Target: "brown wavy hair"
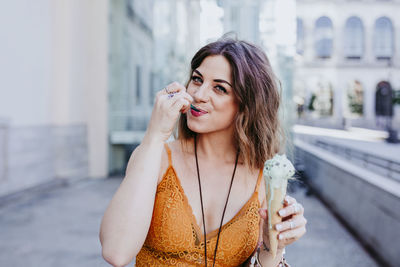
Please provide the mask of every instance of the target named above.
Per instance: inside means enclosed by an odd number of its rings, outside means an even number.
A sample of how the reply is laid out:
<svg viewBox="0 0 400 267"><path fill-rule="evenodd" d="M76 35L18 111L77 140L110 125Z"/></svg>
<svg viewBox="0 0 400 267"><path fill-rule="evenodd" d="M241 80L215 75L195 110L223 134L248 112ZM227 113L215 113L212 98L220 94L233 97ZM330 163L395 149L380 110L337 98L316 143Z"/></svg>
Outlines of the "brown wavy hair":
<svg viewBox="0 0 400 267"><path fill-rule="evenodd" d="M271 158L279 151L284 142L284 134L280 125L278 112L281 100L280 92L277 80L273 72L269 61L262 49L248 42L229 38L224 38L208 44L200 49L194 56L191 62L191 68L190 77L192 76L194 70L198 68L206 57L216 55L222 55L228 60L232 70L232 84L234 93L239 107L234 124L234 138L241 157L245 164L252 168L262 168L265 161ZM182 114L178 122L178 139L185 142L196 134L187 127L187 121L186 114ZM189 77L186 88L190 81Z"/></svg>

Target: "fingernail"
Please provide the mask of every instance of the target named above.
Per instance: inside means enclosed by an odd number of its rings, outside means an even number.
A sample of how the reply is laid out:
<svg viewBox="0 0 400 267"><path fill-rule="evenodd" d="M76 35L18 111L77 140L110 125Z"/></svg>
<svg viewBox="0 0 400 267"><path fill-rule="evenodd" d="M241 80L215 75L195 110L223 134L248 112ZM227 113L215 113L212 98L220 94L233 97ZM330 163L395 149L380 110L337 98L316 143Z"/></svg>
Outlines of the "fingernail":
<svg viewBox="0 0 400 267"><path fill-rule="evenodd" d="M281 224L277 224L276 226L276 230L278 230L278 231L282 229L282 225Z"/></svg>
<svg viewBox="0 0 400 267"><path fill-rule="evenodd" d="M280 216L284 216L286 213L286 211L284 210L280 210L279 213Z"/></svg>
<svg viewBox="0 0 400 267"><path fill-rule="evenodd" d="M283 235L279 235L279 240L282 240L283 239Z"/></svg>

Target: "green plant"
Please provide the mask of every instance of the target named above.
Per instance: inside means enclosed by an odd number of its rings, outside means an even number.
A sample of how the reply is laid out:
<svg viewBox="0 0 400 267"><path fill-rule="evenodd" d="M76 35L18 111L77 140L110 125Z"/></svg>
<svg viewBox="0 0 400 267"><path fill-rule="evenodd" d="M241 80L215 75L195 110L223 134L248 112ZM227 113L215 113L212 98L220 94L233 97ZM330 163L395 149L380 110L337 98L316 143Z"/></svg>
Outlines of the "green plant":
<svg viewBox="0 0 400 267"><path fill-rule="evenodd" d="M353 113L362 115L363 113L363 105L362 101L358 101L358 100L354 95L350 94L348 94L349 106L351 112Z"/></svg>
<svg viewBox="0 0 400 267"><path fill-rule="evenodd" d="M393 97L392 101L393 105L400 105L400 90L394 90L393 93Z"/></svg>
<svg viewBox="0 0 400 267"><path fill-rule="evenodd" d="M308 107L308 110L313 111L315 110L314 103L316 99L316 95L313 93L310 100Z"/></svg>

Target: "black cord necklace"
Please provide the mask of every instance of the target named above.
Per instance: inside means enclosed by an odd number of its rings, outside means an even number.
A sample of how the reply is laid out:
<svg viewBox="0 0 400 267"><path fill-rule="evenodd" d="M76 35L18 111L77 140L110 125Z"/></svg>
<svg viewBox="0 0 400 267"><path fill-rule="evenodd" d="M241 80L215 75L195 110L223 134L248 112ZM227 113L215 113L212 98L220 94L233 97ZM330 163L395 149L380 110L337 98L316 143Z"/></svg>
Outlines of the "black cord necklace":
<svg viewBox="0 0 400 267"><path fill-rule="evenodd" d="M204 212L202 196L202 192L201 185L199 169L198 163L197 152L197 143L196 136L195 134L194 141L194 145L196 164L198 180L201 205L202 216L204 235L204 250L205 266L207 266L207 245L206 230ZM228 193L221 220L218 232L216 244L214 254L213 263L213 267L214 267L215 263L218 245L221 230L224 217L229 198L234 178L239 156L239 152L238 150L236 157L235 164L232 176Z"/></svg>

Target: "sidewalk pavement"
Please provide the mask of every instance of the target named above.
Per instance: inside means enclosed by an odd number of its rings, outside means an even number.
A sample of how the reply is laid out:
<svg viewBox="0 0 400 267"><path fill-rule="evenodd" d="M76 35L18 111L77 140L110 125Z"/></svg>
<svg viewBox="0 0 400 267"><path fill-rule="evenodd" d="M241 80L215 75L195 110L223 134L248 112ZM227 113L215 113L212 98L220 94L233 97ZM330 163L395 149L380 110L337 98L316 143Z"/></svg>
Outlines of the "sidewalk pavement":
<svg viewBox="0 0 400 267"><path fill-rule="evenodd" d="M101 218L112 196L121 182L121 178L109 178L98 180L80 180L69 185L39 192L26 192L23 197L12 202L0 204L0 266L20 267L29 266L54 267L73 267L109 266L102 258L98 234ZM353 266L374 267L378 266L360 245L318 200L312 196L306 196L304 188L293 187L298 189L292 194L305 208L305 216L308 222L306 235L286 249L286 256L292 267L310 267L319 266L330 267Z"/></svg>
<svg viewBox="0 0 400 267"><path fill-rule="evenodd" d="M302 204L305 210L304 215L308 222L306 227L307 231L305 235L300 239L287 247L285 256L289 264L293 267L312 267L316 266L331 267L376 267L380 266L363 248L360 244L347 230L326 207L323 203L318 200L314 195L307 196L305 187L296 186L289 187L288 194L296 198L298 202Z"/></svg>

